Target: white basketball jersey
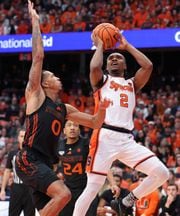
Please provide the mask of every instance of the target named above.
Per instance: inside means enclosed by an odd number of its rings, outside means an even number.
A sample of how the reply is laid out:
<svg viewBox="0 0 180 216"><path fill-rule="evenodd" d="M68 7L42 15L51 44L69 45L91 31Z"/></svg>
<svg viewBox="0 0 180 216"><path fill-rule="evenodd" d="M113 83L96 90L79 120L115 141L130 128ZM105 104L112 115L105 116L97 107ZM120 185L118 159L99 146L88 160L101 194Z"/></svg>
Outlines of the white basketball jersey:
<svg viewBox="0 0 180 216"><path fill-rule="evenodd" d="M120 77L113 77L109 75L108 76L101 89L99 89L100 97L101 99L106 98L110 100L111 101L110 105L107 109L106 111L106 115L104 123L110 125L128 129L131 130L134 128L133 117L133 113L135 105L135 94L134 85L132 79L125 80L124 78Z"/></svg>

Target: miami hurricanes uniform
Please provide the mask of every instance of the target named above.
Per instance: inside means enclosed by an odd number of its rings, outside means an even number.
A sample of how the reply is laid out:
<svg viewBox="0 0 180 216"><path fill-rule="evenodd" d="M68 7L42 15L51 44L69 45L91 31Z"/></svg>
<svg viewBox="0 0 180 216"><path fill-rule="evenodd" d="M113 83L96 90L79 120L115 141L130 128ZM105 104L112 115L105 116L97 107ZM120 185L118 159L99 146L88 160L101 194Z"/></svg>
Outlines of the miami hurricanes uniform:
<svg viewBox="0 0 180 216"><path fill-rule="evenodd" d="M79 137L78 141L76 143L70 144L66 144L67 140L64 140L60 142L59 154L59 158L61 162L61 168L60 170L63 174L65 178L65 183L71 191L72 197L70 201L63 209L59 215L60 216L68 216L72 215L74 208L75 203L78 198L83 191L86 186L87 180L87 175L85 171L86 164L87 158L89 151L89 139L84 139L86 138Z"/></svg>
<svg viewBox="0 0 180 216"><path fill-rule="evenodd" d="M53 170L53 164L58 163L59 159L57 155L58 145L59 136L64 126L65 119L67 111L65 105L62 103L56 103L52 101L49 97L46 97L44 102L38 110L31 114L26 116L26 131L24 140L23 145L23 149L18 152L16 159L16 171L18 175L23 181L27 185L33 188L33 197L35 201L38 210L43 208L46 203L51 199L45 194L48 187L51 183L59 179Z"/></svg>

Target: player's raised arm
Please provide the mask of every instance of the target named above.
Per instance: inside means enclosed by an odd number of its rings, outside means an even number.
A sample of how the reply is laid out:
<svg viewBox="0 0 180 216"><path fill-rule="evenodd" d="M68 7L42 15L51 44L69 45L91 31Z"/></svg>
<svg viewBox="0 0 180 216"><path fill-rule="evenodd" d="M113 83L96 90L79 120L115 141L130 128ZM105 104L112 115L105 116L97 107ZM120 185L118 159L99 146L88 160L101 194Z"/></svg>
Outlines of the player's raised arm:
<svg viewBox="0 0 180 216"><path fill-rule="evenodd" d="M42 69L44 54L43 44L40 30L39 17L39 16L34 8L34 4L29 0L28 1L28 8L29 14L32 24L32 63L31 68L29 74L29 79L28 84L26 90L30 92L37 91L41 88L41 79Z"/></svg>
<svg viewBox="0 0 180 216"><path fill-rule="evenodd" d="M120 44L119 49L125 50L129 52L136 60L140 66L140 68L136 73L134 79L134 83L136 91L137 91L144 87L144 86L148 81L150 77L153 67L153 65L151 61L140 51L137 49L132 45L128 42L122 34L120 34Z"/></svg>
<svg viewBox="0 0 180 216"><path fill-rule="evenodd" d="M92 128L100 128L102 125L103 124L106 113L106 108L109 106L110 102L109 100L105 99L104 100L100 102L99 108L96 114L92 115L85 113L81 112L72 106L68 104L66 104L67 112L67 119L72 121L76 122L81 125Z"/></svg>
<svg viewBox="0 0 180 216"><path fill-rule="evenodd" d="M103 79L103 73L102 69L103 63L103 41L97 36L93 33L92 33L91 37L93 41L95 46L96 46L96 50L91 60L90 65L90 82L93 89L95 91L101 83Z"/></svg>

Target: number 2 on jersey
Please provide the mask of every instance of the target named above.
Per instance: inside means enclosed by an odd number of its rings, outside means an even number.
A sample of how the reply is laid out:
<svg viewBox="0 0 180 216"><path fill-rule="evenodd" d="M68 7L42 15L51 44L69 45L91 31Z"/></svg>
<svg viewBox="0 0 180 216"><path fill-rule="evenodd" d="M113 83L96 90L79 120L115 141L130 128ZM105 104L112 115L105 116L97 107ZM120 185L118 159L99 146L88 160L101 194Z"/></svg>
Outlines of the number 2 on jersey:
<svg viewBox="0 0 180 216"><path fill-rule="evenodd" d="M121 107L125 107L128 108L128 95L126 94L122 94L124 93L120 94L120 105Z"/></svg>

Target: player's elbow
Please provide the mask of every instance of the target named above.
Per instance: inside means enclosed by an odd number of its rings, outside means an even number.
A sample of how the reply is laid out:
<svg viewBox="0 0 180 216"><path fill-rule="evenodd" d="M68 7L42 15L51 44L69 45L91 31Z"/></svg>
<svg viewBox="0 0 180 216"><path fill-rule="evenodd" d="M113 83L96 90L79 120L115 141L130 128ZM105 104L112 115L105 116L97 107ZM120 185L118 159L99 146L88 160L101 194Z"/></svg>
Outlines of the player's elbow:
<svg viewBox="0 0 180 216"><path fill-rule="evenodd" d="M44 53L42 52L40 52L36 54L33 56L33 62L38 63L38 62L42 62L44 58Z"/></svg>
<svg viewBox="0 0 180 216"><path fill-rule="evenodd" d="M99 120L95 118L93 121L93 123L92 128L95 129L100 129L102 127L103 121Z"/></svg>
<svg viewBox="0 0 180 216"><path fill-rule="evenodd" d="M151 73L153 69L153 64L150 60L146 65L145 68L148 73Z"/></svg>

